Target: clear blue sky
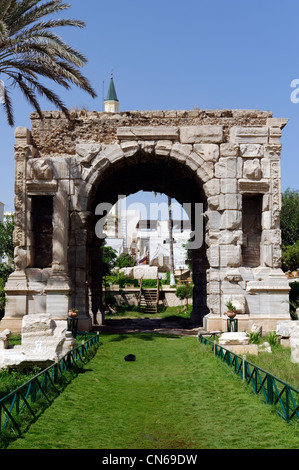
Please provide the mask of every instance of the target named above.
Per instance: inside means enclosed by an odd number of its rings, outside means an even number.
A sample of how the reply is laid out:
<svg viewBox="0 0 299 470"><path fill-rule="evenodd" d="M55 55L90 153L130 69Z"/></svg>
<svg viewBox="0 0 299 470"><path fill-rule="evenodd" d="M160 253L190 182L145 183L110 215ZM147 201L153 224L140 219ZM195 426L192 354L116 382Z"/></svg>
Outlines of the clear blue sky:
<svg viewBox="0 0 299 470"><path fill-rule="evenodd" d="M282 191L289 187L299 190L298 167L299 141L299 105L291 102L291 82L299 77L299 25L299 2L295 0L207 0L116 0L112 1L92 0L68 0L72 7L63 14L68 17L79 18L87 23L83 30L67 28L60 32L64 39L87 56L88 64L82 69L99 95L95 101L77 87L69 91L53 87L69 107L85 107L90 110L102 111L102 98L103 80L107 89L111 70L113 70L115 84L120 104L120 110L189 109L196 107L203 109L250 109L271 110L275 117L290 118L289 122L283 131L282 172ZM6 205L5 210L13 209L14 189L14 130L7 125L4 112L0 109L1 174L0 185L0 200ZM33 109L18 92L13 94L16 126L31 127L29 116ZM47 102L42 100L42 109L47 110L54 108Z"/></svg>

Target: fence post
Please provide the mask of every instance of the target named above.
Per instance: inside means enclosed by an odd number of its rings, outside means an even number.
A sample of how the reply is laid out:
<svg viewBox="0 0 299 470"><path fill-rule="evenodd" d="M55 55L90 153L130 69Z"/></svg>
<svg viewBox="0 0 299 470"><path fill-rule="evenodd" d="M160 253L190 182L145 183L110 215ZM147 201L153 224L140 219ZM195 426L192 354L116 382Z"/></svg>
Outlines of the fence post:
<svg viewBox="0 0 299 470"><path fill-rule="evenodd" d="M269 374L267 374L267 403L269 404L273 404L273 385L272 376Z"/></svg>
<svg viewBox="0 0 299 470"><path fill-rule="evenodd" d="M54 373L54 383L56 383L58 379L58 372L59 362L59 358L57 355L55 358Z"/></svg>
<svg viewBox="0 0 299 470"><path fill-rule="evenodd" d="M71 352L68 352L66 357L67 369L70 370L71 368Z"/></svg>
<svg viewBox="0 0 299 470"><path fill-rule="evenodd" d="M216 354L216 342L214 339L213 345L214 355Z"/></svg>
<svg viewBox="0 0 299 470"><path fill-rule="evenodd" d="M286 396L285 413L285 419L288 423L290 418L289 409L289 387L286 386Z"/></svg>
<svg viewBox="0 0 299 470"><path fill-rule="evenodd" d="M243 379L243 383L246 379L246 355L243 355L242 363Z"/></svg>

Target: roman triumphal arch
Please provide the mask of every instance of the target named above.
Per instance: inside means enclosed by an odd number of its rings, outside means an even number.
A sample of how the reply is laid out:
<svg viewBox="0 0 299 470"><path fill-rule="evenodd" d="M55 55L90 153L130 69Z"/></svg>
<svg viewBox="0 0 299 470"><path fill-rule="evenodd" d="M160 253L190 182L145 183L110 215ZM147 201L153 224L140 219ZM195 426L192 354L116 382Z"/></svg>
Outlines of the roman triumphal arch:
<svg viewBox="0 0 299 470"><path fill-rule="evenodd" d="M60 111L44 112L41 118L35 113L31 115L32 129L18 127L15 132L15 272L10 276L6 285L7 304L1 327L20 332L23 315L46 312L54 319L65 319L70 306L79 308L79 330L89 330L92 326L92 318L101 308L101 238L95 229L104 214L98 209L108 204L114 204L120 194L128 195L141 189L165 193L190 206L190 217L193 234L193 276L194 284L192 322L209 330L226 330L226 304L230 299L237 309L240 331L249 330L253 323L262 325L265 332L275 329L277 320L290 319L288 301L289 284L280 267L281 263L280 209L281 199L280 175L281 133L287 119L273 118L270 112L243 110L142 111L114 113L88 112L83 110L71 112L71 120L67 120Z"/></svg>

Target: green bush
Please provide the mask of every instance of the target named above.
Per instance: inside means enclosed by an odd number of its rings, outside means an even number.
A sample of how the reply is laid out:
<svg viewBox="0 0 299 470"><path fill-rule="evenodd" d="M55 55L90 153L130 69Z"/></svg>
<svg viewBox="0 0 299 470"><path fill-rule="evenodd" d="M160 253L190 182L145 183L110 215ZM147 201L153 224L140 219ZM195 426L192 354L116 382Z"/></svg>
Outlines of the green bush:
<svg viewBox="0 0 299 470"><path fill-rule="evenodd" d="M145 287L152 288L156 288L157 286L157 279L144 279L142 282L142 286Z"/></svg>
<svg viewBox="0 0 299 470"><path fill-rule="evenodd" d="M186 284L180 284L176 287L176 291L175 293L178 298L182 300L186 298L187 296L187 288ZM188 285L188 298L191 298L193 293L193 285Z"/></svg>
<svg viewBox="0 0 299 470"><path fill-rule="evenodd" d="M162 285L170 285L170 271L167 271L166 279L163 279L161 282Z"/></svg>
<svg viewBox="0 0 299 470"><path fill-rule="evenodd" d="M291 270L290 271L296 270L299 266L299 239L295 244L286 246L283 246L282 253L282 266L285 271Z"/></svg>
<svg viewBox="0 0 299 470"><path fill-rule="evenodd" d="M252 344L258 344L259 340L261 335L260 332L251 332L247 335L249 335L249 343Z"/></svg>
<svg viewBox="0 0 299 470"><path fill-rule="evenodd" d="M292 282L288 285L290 285L291 289L289 293L290 315L291 313L292 318L297 319L296 310L299 306L299 283L297 282Z"/></svg>
<svg viewBox="0 0 299 470"><path fill-rule="evenodd" d="M128 253L123 253L116 259L115 264L115 266L121 268L128 267L132 267L136 265L136 260Z"/></svg>
<svg viewBox="0 0 299 470"><path fill-rule="evenodd" d="M268 341L270 345L271 346L275 346L277 343L278 338L277 337L276 331L270 331L268 337Z"/></svg>
<svg viewBox="0 0 299 470"><path fill-rule="evenodd" d="M113 284L115 285L119 285L121 287L119 288L123 288L127 285L131 285L134 287L138 287L139 283L138 279L132 279L127 276L123 273L118 273L116 274L111 274L105 277L104 281L103 279L103 284L107 286L109 286Z"/></svg>
<svg viewBox="0 0 299 470"><path fill-rule="evenodd" d="M5 293L4 289L5 283L4 279L0 278L0 321L3 316L4 316L5 304L6 300Z"/></svg>

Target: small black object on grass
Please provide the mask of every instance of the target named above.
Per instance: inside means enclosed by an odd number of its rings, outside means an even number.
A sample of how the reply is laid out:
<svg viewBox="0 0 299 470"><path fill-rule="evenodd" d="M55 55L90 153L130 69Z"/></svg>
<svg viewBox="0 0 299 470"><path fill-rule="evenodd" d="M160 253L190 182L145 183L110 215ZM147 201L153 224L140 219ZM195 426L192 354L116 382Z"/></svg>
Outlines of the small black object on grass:
<svg viewBox="0 0 299 470"><path fill-rule="evenodd" d="M136 356L133 354L130 354L126 355L124 359L126 360L124 361L136 361Z"/></svg>

